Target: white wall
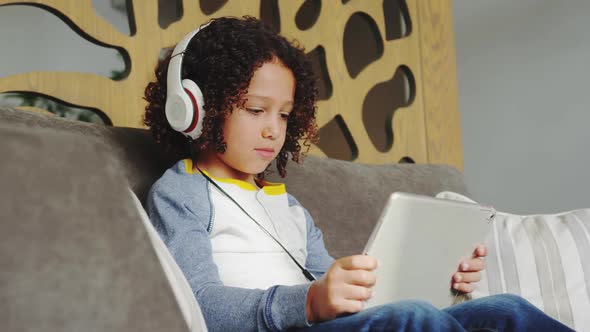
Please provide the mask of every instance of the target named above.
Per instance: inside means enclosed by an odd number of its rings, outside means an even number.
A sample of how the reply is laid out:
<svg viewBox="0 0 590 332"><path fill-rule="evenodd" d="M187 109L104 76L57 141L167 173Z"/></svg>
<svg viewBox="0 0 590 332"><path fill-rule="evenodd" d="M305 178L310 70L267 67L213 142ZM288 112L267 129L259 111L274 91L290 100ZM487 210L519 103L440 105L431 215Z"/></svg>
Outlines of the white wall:
<svg viewBox="0 0 590 332"><path fill-rule="evenodd" d="M590 206L590 97L590 1L584 0L556 1L552 0L453 0L456 43L459 92L466 182L475 199L495 206L500 210L518 213L546 213Z"/></svg>

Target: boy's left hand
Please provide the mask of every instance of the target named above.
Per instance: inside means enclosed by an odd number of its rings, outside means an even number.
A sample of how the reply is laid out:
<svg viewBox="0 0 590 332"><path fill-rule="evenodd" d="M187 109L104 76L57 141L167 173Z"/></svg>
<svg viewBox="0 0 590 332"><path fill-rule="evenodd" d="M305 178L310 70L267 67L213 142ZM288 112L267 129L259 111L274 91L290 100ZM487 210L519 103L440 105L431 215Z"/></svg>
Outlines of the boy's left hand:
<svg viewBox="0 0 590 332"><path fill-rule="evenodd" d="M485 262L482 258L488 255L488 250L486 246L482 244L477 244L474 250L471 258L460 262L457 272L452 275L451 285L454 290L465 293L472 293L475 287L473 283L480 281L481 277L480 271L485 270Z"/></svg>

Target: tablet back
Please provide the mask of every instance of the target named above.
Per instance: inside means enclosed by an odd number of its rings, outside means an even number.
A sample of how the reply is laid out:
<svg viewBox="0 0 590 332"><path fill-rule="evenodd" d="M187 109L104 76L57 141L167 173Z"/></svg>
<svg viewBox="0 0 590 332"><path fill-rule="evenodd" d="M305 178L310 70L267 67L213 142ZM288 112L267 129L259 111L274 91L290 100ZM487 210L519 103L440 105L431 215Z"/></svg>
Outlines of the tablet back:
<svg viewBox="0 0 590 332"><path fill-rule="evenodd" d="M483 243L486 234L490 229L495 216L495 209L474 204L403 193L393 193L388 201L374 230L363 252L380 260L380 265L377 271L377 283L374 287L375 294L366 307L407 299L425 300L440 308L446 307L452 304L454 296L450 290L452 274L457 271L460 259L471 255L476 243Z"/></svg>

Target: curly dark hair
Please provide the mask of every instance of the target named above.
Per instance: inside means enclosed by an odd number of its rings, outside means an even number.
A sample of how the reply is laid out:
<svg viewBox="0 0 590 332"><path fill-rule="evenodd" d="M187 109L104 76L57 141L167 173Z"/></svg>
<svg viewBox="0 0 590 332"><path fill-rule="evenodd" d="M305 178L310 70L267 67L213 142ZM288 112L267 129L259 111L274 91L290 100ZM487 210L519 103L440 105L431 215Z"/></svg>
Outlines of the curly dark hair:
<svg viewBox="0 0 590 332"><path fill-rule="evenodd" d="M144 124L148 126L157 142L184 158L191 156L205 150L214 147L219 154L226 151L223 132L224 121L235 106L243 107L248 86L255 70L275 58L292 71L295 78L295 90L293 110L288 119L285 143L276 158L276 166L281 178L286 175L286 165L290 154L293 161L298 163L309 148L310 144L317 142L317 126L315 121L317 92L316 81L310 62L306 58L303 48L295 41L291 42L273 31L262 22L254 17L246 16L241 18L229 17L213 19L209 25L198 33L189 43L183 59L182 77L192 79L203 91L205 115L202 134L188 150L186 137L171 128L165 118L165 109L167 71L171 53L158 63L155 72L156 80L147 85L144 98L148 103L144 117ZM264 177L264 172L257 175L260 180ZM302 152L302 144L307 150Z"/></svg>

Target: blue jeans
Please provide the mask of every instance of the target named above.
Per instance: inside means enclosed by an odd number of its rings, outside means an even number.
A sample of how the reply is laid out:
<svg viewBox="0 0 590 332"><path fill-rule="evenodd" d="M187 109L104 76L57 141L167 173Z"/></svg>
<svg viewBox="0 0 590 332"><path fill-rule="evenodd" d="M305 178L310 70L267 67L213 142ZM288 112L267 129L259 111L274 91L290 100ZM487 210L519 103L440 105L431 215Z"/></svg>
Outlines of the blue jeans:
<svg viewBox="0 0 590 332"><path fill-rule="evenodd" d="M525 300L515 295L502 294L465 302L440 310L425 302L417 301L401 301L367 309L355 314L320 323L305 329L306 332L317 331L479 331L572 331L572 330L548 316Z"/></svg>

